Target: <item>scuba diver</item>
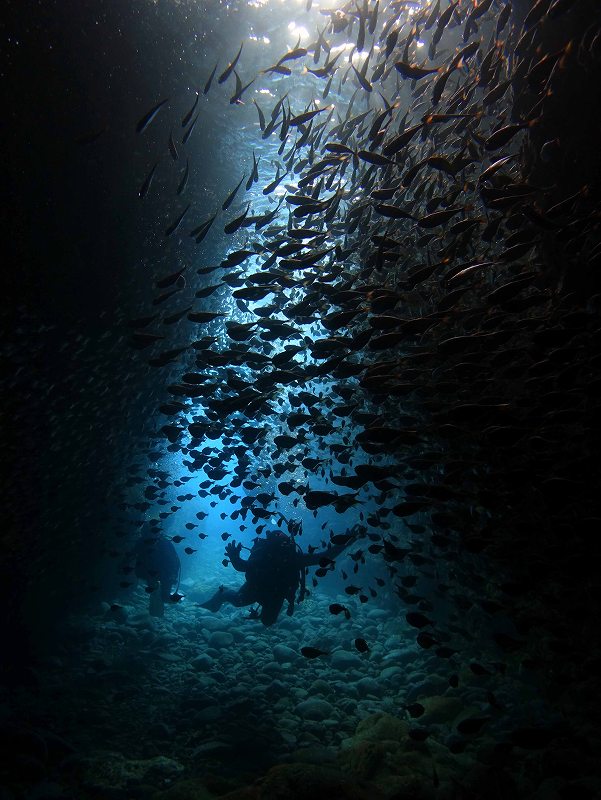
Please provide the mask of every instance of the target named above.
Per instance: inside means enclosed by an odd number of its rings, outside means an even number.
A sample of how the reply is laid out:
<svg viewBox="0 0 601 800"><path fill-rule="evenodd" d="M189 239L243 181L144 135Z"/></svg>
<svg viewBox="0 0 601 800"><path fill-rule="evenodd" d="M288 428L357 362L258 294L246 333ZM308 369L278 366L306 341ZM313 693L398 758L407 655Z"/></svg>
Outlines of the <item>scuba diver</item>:
<svg viewBox="0 0 601 800"><path fill-rule="evenodd" d="M149 615L161 617L164 615L164 603L170 600L176 602L181 597L177 592L179 585L181 566L180 561L174 546L171 541L163 536L141 539L134 549L133 554L135 561L135 572L137 577L147 582L146 590L149 594Z"/></svg>
<svg viewBox="0 0 601 800"><path fill-rule="evenodd" d="M275 624L285 599L288 603L287 616L293 615L296 593L299 588L298 603L305 597L305 568L313 566L327 566L350 544L357 538L358 532L353 529L344 544L331 546L324 551L304 553L292 538L279 530L269 531L264 539L256 538L247 560L241 559L240 552L242 545L234 540L226 546L226 553L234 569L245 573L245 583L236 590L221 586L209 600L200 606L212 612L218 611L223 603L229 603L236 607L242 607L257 603L261 606L260 612L251 609L251 618L259 618L265 627Z"/></svg>

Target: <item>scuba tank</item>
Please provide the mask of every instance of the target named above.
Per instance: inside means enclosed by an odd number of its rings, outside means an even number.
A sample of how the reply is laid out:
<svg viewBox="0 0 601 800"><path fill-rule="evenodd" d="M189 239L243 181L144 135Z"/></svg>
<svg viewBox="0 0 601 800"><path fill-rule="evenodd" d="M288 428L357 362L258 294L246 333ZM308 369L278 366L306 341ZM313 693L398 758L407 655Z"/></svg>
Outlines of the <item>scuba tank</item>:
<svg viewBox="0 0 601 800"><path fill-rule="evenodd" d="M294 603L296 587L300 584L298 602L302 601L306 593L304 567L294 568L292 562L296 562L302 551L296 542L293 533L288 535L281 531L269 534L265 539L256 539L247 563L246 575L248 580L271 582L276 577L278 572L282 575L287 576L287 586L282 586L282 589L286 589L286 598L289 604L289 614L291 614Z"/></svg>

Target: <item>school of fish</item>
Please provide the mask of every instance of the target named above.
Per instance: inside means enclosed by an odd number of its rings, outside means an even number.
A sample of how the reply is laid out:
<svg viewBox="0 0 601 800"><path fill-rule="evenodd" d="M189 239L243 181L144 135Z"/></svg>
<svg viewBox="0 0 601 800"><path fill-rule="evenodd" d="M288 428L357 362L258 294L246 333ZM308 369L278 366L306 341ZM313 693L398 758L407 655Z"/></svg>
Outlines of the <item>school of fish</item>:
<svg viewBox="0 0 601 800"><path fill-rule="evenodd" d="M546 653L528 651L529 631L544 626L577 673L584 643L596 634L576 598L558 607L555 587L591 578L585 553L599 519L597 498L585 489L600 472L594 437L599 425L599 297L587 275L601 266L601 236L596 177L567 190L548 178L562 150L563 135L549 130L549 109L567 74L588 73L601 58L601 27L597 18L578 39L568 36L579 0L536 0L521 15L503 0L414 2L363 0L320 12L324 26L255 75L244 73L244 43L233 49L224 71L210 64L182 119L174 118L164 97L138 119L138 137L167 116L171 131L167 143L178 201L160 224L163 237L195 242L197 257L154 280L152 306L130 321L131 344L159 376L165 371L164 397L150 455L179 451L190 474L177 478L157 469L129 477L143 496L129 507L154 519L157 528L186 502L214 495L232 501L231 531L249 520L258 533L292 507L333 508L342 521L328 538L339 545L354 522L360 524L360 546L351 550L356 580L345 591L366 603L388 584L404 602L419 645L447 660L461 651L466 633L460 618L475 606L491 621L499 611L513 609L516 637L489 630L499 662L469 665L475 676L505 670L504 659L520 654L524 664L542 663ZM185 198L194 166L193 129L203 122L198 100L205 94L214 102L257 107L257 150L274 152L238 166L237 182L214 208L201 208ZM421 572L432 577L439 560L454 564L463 592L441 583L436 590L456 609L450 620L438 624L428 597L411 592ZM233 243L220 263L210 263L211 235L220 228ZM497 579L470 574L470 557L484 555L498 565ZM161 153L148 152L149 169L137 190L143 203L150 192ZM383 577L367 587L360 579L364 563L381 564ZM276 81L277 100L269 110L257 90ZM465 719L461 735L474 736L487 720ZM165 492L175 486L181 493L174 511L165 511ZM311 89L313 100L299 106L295 81ZM567 536L574 539L574 559L559 559ZM312 579L314 587L335 565L325 564ZM526 731L536 749L545 732ZM349 615L347 607L333 603L330 613ZM575 614L582 629L573 634L568 623ZM356 648L365 653L370 644L358 638ZM308 659L326 655L307 646ZM418 702L408 709L412 717L421 715ZM184 551L194 558L202 545Z"/></svg>

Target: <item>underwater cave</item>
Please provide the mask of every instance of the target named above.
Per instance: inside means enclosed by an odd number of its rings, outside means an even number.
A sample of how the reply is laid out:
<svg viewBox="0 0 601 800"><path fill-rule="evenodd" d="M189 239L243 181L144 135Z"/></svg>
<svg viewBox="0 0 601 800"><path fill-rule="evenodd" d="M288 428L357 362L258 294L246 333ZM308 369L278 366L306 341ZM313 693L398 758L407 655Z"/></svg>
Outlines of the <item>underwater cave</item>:
<svg viewBox="0 0 601 800"><path fill-rule="evenodd" d="M601 183L599 80L601 69L601 7L597 0L178 0L7 1L2 34L4 214L2 429L5 511L1 529L0 800L569 800L601 797L600 507Z"/></svg>

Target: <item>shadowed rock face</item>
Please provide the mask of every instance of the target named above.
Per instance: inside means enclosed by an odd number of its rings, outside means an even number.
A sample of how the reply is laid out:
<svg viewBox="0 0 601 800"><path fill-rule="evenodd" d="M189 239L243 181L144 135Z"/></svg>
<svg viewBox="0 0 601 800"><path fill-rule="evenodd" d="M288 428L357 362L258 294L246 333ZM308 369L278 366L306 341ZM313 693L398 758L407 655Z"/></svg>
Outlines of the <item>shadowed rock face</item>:
<svg viewBox="0 0 601 800"><path fill-rule="evenodd" d="M165 797L204 791L179 769L231 772L206 788L248 796L437 797L451 791L487 795L498 767L504 796L595 791L599 708L599 474L600 115L598 97L600 8L595 0L546 5L517 49L532 3L516 0L504 31L495 33L503 3L495 2L464 31L475 4L462 1L434 37L449 4L443 0L429 27L420 9L382 5L372 24L353 3L332 15L300 10L289 34L290 7L210 6L138 2L98 5L93 14L74 2L22 3L9 10L6 63L5 190L2 326L2 456L4 496L0 596L3 619L1 736L13 759L3 780L18 797L46 780L76 794L103 760L108 740L121 774L102 772L102 787L153 784ZM261 526L288 525L304 521L302 545L320 548L358 523L362 535L343 558L306 576L310 597L263 640L237 612L206 619L194 603L232 574L220 565L229 536L250 544ZM148 598L125 567L142 525L175 535L188 582L157 628L144 617ZM217 81L244 41L237 69L244 104L231 103L236 75ZM337 765L277 763L316 748ZM308 70L324 68L344 45L331 84ZM153 121L136 134L142 114L167 97ZM198 122L182 124L198 93ZM489 104L486 93L506 81L506 92ZM322 653L311 665L301 653L304 646ZM415 720L405 709L415 702L425 709ZM479 47L455 63L456 53L472 43ZM486 170L505 155L510 159L485 178ZM219 57L211 91L202 90Z"/></svg>
<svg viewBox="0 0 601 800"><path fill-rule="evenodd" d="M224 796L230 800L244 800L248 798L292 798L296 800L308 800L313 797L334 797L340 800L361 800L373 797L377 800L386 796L372 784L359 780L351 780L342 772L333 768L313 765L297 764L275 766L264 777L259 788L237 790Z"/></svg>

